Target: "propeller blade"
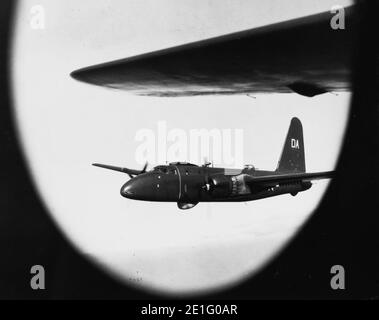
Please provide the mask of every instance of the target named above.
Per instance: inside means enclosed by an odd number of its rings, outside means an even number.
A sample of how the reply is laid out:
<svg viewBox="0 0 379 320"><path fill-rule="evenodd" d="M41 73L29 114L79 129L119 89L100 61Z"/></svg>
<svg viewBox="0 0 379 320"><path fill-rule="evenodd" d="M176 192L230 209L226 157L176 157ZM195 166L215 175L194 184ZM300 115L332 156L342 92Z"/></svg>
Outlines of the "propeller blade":
<svg viewBox="0 0 379 320"><path fill-rule="evenodd" d="M146 162L141 172L141 174L145 173L148 166L148 162Z"/></svg>

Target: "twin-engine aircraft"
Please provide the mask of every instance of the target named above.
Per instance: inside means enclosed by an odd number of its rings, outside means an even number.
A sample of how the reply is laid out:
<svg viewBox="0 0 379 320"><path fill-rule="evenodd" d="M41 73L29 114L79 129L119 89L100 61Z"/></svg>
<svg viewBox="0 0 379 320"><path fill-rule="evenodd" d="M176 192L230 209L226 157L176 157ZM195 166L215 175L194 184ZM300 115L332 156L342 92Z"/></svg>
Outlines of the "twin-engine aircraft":
<svg viewBox="0 0 379 320"><path fill-rule="evenodd" d="M153 170L146 172L147 165L141 170L136 170L100 164L92 164L95 166L128 174L132 179L123 185L120 192L123 197L135 200L166 202L177 202L178 208L185 210L192 208L200 202L245 202L285 194L295 196L300 192L310 189L312 185L312 180L324 179L333 177L333 172L306 173L302 124L298 118L293 118L291 122L278 165L275 171L258 170L251 166L247 166L243 169L212 168L209 163L202 166L186 163L173 163L157 166Z"/></svg>

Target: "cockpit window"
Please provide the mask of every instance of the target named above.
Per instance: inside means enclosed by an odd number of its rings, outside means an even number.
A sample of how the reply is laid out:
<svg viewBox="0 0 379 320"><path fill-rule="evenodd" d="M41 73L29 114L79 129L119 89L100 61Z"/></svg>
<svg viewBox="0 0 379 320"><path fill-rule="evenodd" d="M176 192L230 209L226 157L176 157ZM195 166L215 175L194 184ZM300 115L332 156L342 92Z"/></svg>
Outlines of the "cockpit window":
<svg viewBox="0 0 379 320"><path fill-rule="evenodd" d="M166 174L168 173L168 171L167 167L158 166L160 167L155 167L154 170L155 171Z"/></svg>
<svg viewBox="0 0 379 320"><path fill-rule="evenodd" d="M177 175L177 171L176 169L172 167L162 166L158 166L154 168L153 171L159 173L168 174Z"/></svg>

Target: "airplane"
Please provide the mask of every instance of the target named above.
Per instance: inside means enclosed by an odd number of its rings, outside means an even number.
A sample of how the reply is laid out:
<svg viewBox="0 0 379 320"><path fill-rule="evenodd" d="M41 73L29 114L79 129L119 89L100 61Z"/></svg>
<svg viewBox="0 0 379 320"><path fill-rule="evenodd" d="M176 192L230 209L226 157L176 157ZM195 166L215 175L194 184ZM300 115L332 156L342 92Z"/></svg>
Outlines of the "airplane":
<svg viewBox="0 0 379 320"><path fill-rule="evenodd" d="M189 163L177 162L156 166L152 171L146 171L147 163L142 170L137 170L95 163L94 166L116 171L128 174L132 178L123 185L120 192L123 197L135 200L158 202L176 202L179 209L186 210L194 207L201 202L243 202L261 199L286 194L296 195L311 188L313 180L333 178L334 171L311 173L306 173L303 128L300 120L294 116L291 121L278 165L275 171L259 170L249 165L241 169L230 169L210 167L210 162L200 166Z"/></svg>

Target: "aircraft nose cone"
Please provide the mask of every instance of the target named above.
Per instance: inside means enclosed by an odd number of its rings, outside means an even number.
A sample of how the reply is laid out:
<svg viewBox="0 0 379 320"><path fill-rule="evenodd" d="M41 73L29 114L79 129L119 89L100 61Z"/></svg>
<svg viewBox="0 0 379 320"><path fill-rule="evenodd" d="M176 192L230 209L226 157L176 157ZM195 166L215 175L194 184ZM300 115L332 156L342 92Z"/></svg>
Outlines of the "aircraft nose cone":
<svg viewBox="0 0 379 320"><path fill-rule="evenodd" d="M130 182L125 183L122 187L120 191L121 195L124 197L133 199L136 196L132 181L128 181Z"/></svg>
<svg viewBox="0 0 379 320"><path fill-rule="evenodd" d="M133 178L123 185L120 192L123 197L135 200L151 200L154 195L151 189L152 183L152 177L148 174L144 174Z"/></svg>

